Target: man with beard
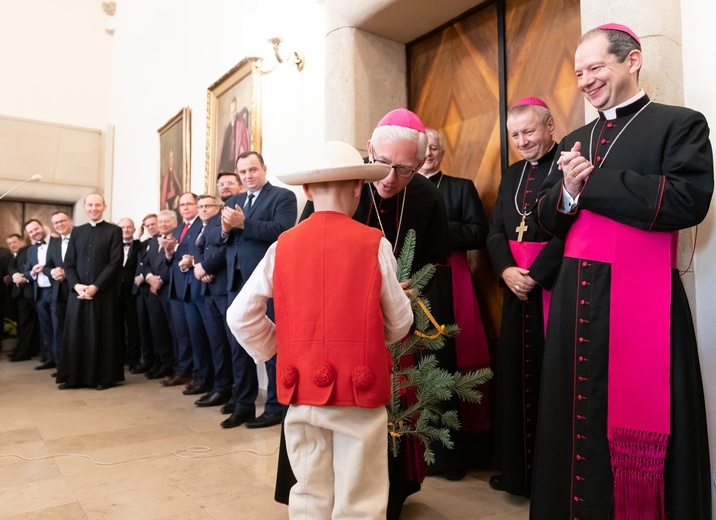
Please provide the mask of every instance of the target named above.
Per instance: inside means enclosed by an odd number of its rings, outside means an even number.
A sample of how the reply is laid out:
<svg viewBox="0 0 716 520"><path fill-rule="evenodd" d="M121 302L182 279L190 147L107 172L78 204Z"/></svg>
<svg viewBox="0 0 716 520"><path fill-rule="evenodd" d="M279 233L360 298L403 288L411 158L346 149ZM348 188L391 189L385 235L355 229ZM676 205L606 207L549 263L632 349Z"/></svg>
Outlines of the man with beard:
<svg viewBox="0 0 716 520"><path fill-rule="evenodd" d="M51 309L52 303L52 288L49 273L49 266L47 270L49 241L44 227L41 222L35 219L28 220L24 227L33 244L28 248L26 261L24 267L24 277L32 284L34 301L40 327L41 339L41 351L44 362L34 368L37 370L56 368L55 348L53 348L53 339L56 333L53 326Z"/></svg>

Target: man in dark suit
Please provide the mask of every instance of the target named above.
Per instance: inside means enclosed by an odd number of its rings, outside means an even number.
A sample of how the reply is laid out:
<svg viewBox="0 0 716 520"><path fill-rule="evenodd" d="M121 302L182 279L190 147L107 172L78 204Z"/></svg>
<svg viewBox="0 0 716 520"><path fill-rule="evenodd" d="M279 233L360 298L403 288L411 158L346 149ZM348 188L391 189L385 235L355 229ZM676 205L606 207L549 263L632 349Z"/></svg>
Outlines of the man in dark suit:
<svg viewBox="0 0 716 520"><path fill-rule="evenodd" d="M135 296L141 352L141 364L130 369L131 374L147 373L154 367L159 357L152 339L148 306L149 286L144 279L144 267L147 260L146 255L150 239L158 234L157 214L148 214L143 218L141 227L136 235L139 240L145 233L149 236L140 242L132 292Z"/></svg>
<svg viewBox="0 0 716 520"><path fill-rule="evenodd" d="M189 384L188 395L198 395L206 392L213 387L213 370L208 337L206 333L204 315L205 309L204 298L201 294L201 282L195 279L191 270L193 266L193 257L197 254L196 241L203 228L203 224L198 215L196 195L188 192L181 195L179 202L179 209L183 222L174 229L171 236L159 240L165 251L167 262L170 268L170 298L173 316L180 315L184 318L173 320L173 328L179 342L178 349L178 369L174 377L162 383L166 386Z"/></svg>
<svg viewBox="0 0 716 520"><path fill-rule="evenodd" d="M62 211L57 211L51 215L51 224L58 237L51 237L48 248L48 257L45 272L51 279L52 287L52 303L51 310L54 333L53 347L55 355L55 360L59 360L62 342L67 305L70 293L70 288L66 278L64 267L64 260L73 226L73 220L68 214Z"/></svg>
<svg viewBox="0 0 716 520"><path fill-rule="evenodd" d="M236 341L229 329L226 320L228 305L226 254L225 244L219 244L221 225L220 204L216 204L213 208L209 208L209 202L204 203L206 209L202 210L202 200L200 196L199 206L200 216L203 210L209 218L205 222L204 234L198 244L200 255L194 266L194 276L203 282L202 293L205 297L207 331L212 339L211 347L215 373L214 389L208 396L204 396L194 404L203 407L219 405L227 396L231 399L223 405L220 412L231 415L235 408L235 403L231 398L234 379L232 360L232 342ZM217 186L222 203L241 192L241 183L237 174L222 171L217 178ZM216 239L215 243L209 243L206 238L211 233ZM224 369L229 369L226 376ZM250 370L254 368L247 364ZM238 344L233 348L240 348ZM225 388L228 382L229 388Z"/></svg>
<svg viewBox="0 0 716 520"><path fill-rule="evenodd" d="M133 220L129 218L121 218L118 224L122 231L123 247L123 263L119 278L119 307L122 325L120 329L124 332L125 354L125 360L130 372L140 364L141 352L137 311L136 294L133 290L135 286L134 281L140 247L140 241L133 238L136 230Z"/></svg>
<svg viewBox="0 0 716 520"><path fill-rule="evenodd" d="M19 361L28 360L39 352L40 339L39 332L39 325L35 308L32 287L23 273L23 269L27 256L27 245L19 234L12 234L7 237L6 242L13 256L10 262L7 273L11 278L10 291L10 297L16 304L18 320L17 329L17 341L16 346L10 356L10 361Z"/></svg>
<svg viewBox="0 0 716 520"><path fill-rule="evenodd" d="M193 272L196 279L202 281L202 294L205 304L205 321L207 332L211 340L211 351L214 374L214 387L194 403L199 407L226 405L232 395L233 378L231 350L229 338L233 337L229 330L226 320L227 302L225 248L213 246L205 242L205 234L208 229L221 226L219 213L221 206L211 195L201 195L198 199L199 214L204 224L204 231L197 240L198 255L194 257ZM203 265L208 265L212 274L208 274ZM238 193L238 182L235 182L236 186ZM231 174L232 178L237 179L235 175ZM231 413L234 407L232 403Z"/></svg>
<svg viewBox="0 0 716 520"><path fill-rule="evenodd" d="M145 252L145 258L142 276L149 288L149 292L147 296L147 305L152 339L157 355L154 366L146 374L147 379L158 379L164 377L172 377L175 372L176 356L175 339L172 327L173 319L169 297L169 269L163 249L158 240L163 236L170 236L172 229L176 227L177 221L176 213L172 210L161 210L157 217L157 225L158 233L149 240Z"/></svg>
<svg viewBox="0 0 716 520"><path fill-rule="evenodd" d="M220 236L207 236L207 241L219 244L226 244L227 283L229 306L271 245L281 233L295 224L297 215L296 195L289 190L271 185L267 180L267 170L262 156L254 151L241 153L237 162L237 169L241 182L247 191L234 196L227 200L222 211ZM260 428L280 423L285 408L277 401L276 388L275 357L266 362L267 382L267 401L262 415L255 419L255 400L258 394L258 386L255 364L241 346L236 343L231 345L234 367L234 399L236 406L233 414L220 425L225 428L231 428L246 423L248 428ZM269 305L269 318L273 313L273 307Z"/></svg>
<svg viewBox="0 0 716 520"><path fill-rule="evenodd" d="M51 279L45 272L46 265L48 260L48 238L44 227L41 222L35 219L30 219L25 224L24 228L33 243L28 249L25 263L23 267L23 274L31 286L40 328L41 340L41 348L43 363L35 367L35 370L51 369L56 367L56 363L54 342L55 332L53 326L51 310L52 302L52 290Z"/></svg>

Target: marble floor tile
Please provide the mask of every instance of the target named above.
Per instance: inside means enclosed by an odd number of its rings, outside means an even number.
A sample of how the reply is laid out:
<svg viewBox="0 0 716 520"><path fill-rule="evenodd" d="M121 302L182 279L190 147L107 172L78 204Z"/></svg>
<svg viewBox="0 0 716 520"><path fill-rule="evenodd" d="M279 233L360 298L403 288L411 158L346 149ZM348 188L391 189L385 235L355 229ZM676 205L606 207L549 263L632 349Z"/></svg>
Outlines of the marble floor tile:
<svg viewBox="0 0 716 520"><path fill-rule="evenodd" d="M158 381L127 373L125 383L105 391L85 389L59 391L47 371L34 371L37 360L9 363L5 341L0 356L0 469L0 519L25 520L234 520L238 519L287 520L287 508L273 500L280 431L279 427L252 430L242 427L222 430L219 423L228 416L220 415L218 407L206 409L193 406L198 396L183 396L183 387L163 388ZM421 491L407 498L400 520L527 520L528 501L489 489L489 471L470 471L465 479L455 482L428 476Z"/></svg>

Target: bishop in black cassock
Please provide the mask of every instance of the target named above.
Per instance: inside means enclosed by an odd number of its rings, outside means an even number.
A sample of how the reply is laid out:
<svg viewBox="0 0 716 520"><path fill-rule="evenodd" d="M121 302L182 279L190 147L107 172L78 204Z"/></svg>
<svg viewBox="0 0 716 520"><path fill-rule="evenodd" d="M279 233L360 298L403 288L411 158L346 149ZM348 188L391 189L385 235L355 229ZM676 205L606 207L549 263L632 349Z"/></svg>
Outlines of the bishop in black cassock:
<svg viewBox="0 0 716 520"><path fill-rule="evenodd" d="M556 153L559 158L540 191L537 219L546 230L565 239L565 257L554 287L545 348L532 494L531 519L579 519L636 518L691 520L711 518L711 489L706 415L696 340L689 306L674 259L675 231L697 225L707 214L714 187L713 159L708 126L702 114L689 109L652 102L637 83L642 61L641 47L635 34L626 27L610 23L587 33L576 50L575 63L579 88L600 113L596 120L564 137ZM649 247L633 249L636 242Z"/></svg>
<svg viewBox="0 0 716 520"><path fill-rule="evenodd" d="M88 386L99 389L108 388L124 380L123 357L124 353L118 307L118 278L123 262L122 231L118 226L102 221L105 206L102 197L96 194L86 196L85 207L91 222L73 229L65 258L65 271L67 280L72 290L67 308L61 356L57 371L57 381L62 389Z"/></svg>

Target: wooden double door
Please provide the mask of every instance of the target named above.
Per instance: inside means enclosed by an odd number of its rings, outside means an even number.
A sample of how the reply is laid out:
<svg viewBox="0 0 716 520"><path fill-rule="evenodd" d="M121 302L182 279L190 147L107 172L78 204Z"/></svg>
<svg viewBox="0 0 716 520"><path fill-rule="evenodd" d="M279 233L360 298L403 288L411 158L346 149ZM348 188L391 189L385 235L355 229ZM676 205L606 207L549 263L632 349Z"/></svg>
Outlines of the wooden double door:
<svg viewBox="0 0 716 520"><path fill-rule="evenodd" d="M545 100L549 106L556 123L555 140L559 141L568 132L584 123L584 102L576 87L574 68L574 53L581 31L579 0L499 0L482 7L446 27L408 45L409 104L426 125L440 131L444 138L445 154L442 169L446 174L469 179L474 182L489 218L494 205L503 167L521 158L508 141L505 125L506 110L523 97L535 96ZM473 280L481 306L485 328L491 347L496 344L499 332L502 296L485 250L470 253Z"/></svg>

